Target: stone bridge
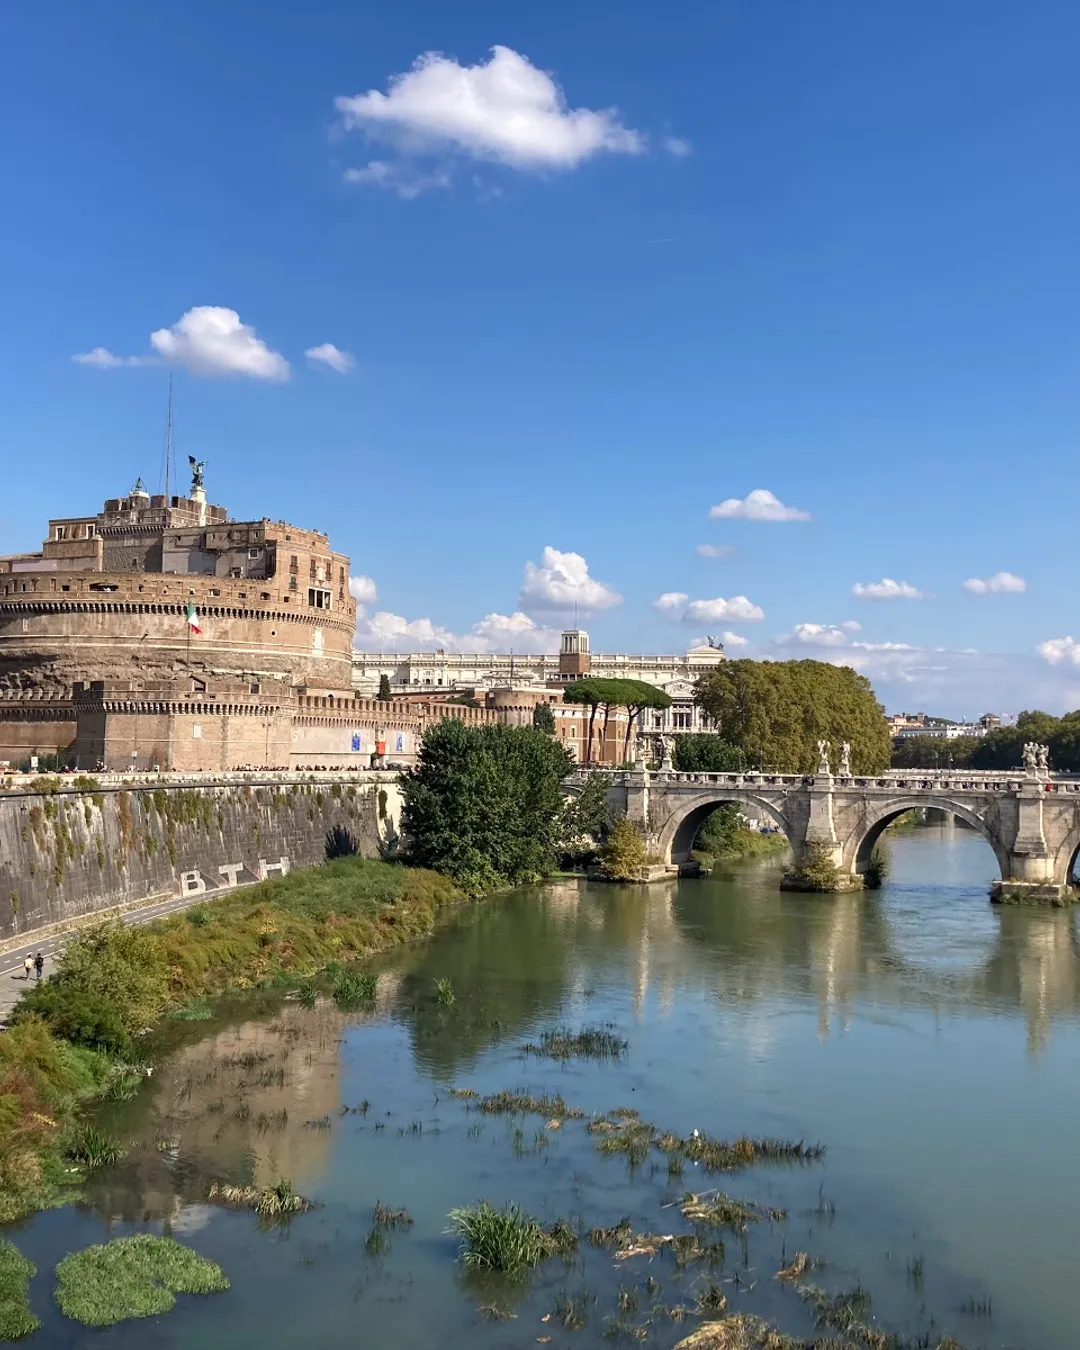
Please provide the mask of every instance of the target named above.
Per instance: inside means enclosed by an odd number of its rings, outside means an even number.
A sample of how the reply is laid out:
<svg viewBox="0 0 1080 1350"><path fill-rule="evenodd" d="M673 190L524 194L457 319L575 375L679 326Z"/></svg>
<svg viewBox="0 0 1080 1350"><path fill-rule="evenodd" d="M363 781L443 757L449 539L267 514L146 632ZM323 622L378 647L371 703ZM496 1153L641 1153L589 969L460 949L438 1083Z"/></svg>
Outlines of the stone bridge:
<svg viewBox="0 0 1080 1350"><path fill-rule="evenodd" d="M984 836L994 853L1000 874L991 889L993 899L1064 904L1075 898L1070 879L1080 844L1080 777L1035 769L1010 772L966 771L891 771L875 776L855 776L651 771L640 769L610 772L609 804L616 813L623 813L644 831L652 852L671 868L689 863L696 835L707 816L720 804L735 803L748 813L771 820L785 835L794 853L794 866L784 883L793 888L806 888L798 874L813 860L826 860L836 868L839 889L861 886L876 843L889 824L909 809L929 807L952 813ZM569 788L584 780L580 772Z"/></svg>

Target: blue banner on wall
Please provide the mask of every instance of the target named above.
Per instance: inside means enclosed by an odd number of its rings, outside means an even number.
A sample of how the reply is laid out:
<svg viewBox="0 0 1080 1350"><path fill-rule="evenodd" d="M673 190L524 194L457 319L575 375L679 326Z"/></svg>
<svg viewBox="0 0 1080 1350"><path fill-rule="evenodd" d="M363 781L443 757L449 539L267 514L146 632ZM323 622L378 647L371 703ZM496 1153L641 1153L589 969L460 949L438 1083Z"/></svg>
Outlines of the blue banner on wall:
<svg viewBox="0 0 1080 1350"><path fill-rule="evenodd" d="M352 734L351 743L352 752L359 752L362 748L362 741L360 733L357 732Z"/></svg>

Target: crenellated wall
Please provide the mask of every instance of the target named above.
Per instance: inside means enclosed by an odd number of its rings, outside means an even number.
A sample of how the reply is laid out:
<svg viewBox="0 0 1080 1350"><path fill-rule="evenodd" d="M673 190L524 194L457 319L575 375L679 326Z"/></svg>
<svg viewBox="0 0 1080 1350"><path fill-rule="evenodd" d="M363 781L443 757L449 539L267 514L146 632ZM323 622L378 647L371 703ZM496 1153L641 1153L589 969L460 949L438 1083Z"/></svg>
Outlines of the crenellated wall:
<svg viewBox="0 0 1080 1350"><path fill-rule="evenodd" d="M131 908L150 901L213 894L288 871L317 865L325 859L328 834L337 829L348 831L364 856L379 856L383 842L395 837L400 803L395 777L387 774L355 774L345 781L310 775L281 775L243 782L104 784L89 778L38 780L35 789L15 788L0 792L0 945L10 945L22 935L61 929L95 914Z"/></svg>

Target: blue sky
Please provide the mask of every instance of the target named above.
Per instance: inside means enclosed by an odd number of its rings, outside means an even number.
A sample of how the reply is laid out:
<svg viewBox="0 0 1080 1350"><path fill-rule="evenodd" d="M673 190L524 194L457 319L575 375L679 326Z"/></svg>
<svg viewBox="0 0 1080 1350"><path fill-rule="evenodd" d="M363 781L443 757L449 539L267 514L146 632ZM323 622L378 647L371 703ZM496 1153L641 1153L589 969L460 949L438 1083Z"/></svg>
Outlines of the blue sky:
<svg viewBox="0 0 1080 1350"><path fill-rule="evenodd" d="M184 7L43 0L0 17L3 212L0 551L36 547L47 516L85 513L141 476L158 485L167 370L175 371L177 453L207 459L210 496L242 519L265 514L324 529L351 556L365 610L360 642L389 649L446 643L544 648L578 602L597 650L680 650L704 633L728 633L731 654L848 659L870 675L887 705L961 715L1080 703L1080 623L1074 616L1077 234L1080 9L1073 3L723 3L389 3L188 0ZM779 511L754 490L811 519L753 520ZM963 584L1008 575L980 593Z"/></svg>

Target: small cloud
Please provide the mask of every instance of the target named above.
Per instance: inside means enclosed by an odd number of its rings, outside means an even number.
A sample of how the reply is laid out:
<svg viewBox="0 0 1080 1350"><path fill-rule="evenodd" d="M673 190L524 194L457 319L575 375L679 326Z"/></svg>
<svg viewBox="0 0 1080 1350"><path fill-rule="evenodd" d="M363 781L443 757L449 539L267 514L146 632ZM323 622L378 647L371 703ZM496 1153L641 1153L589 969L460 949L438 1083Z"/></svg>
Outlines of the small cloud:
<svg viewBox="0 0 1080 1350"><path fill-rule="evenodd" d="M964 581L963 585L966 590L978 594L991 594L1022 593L1026 591L1027 583L1023 578L1006 571L1000 571L987 578L970 578Z"/></svg>
<svg viewBox="0 0 1080 1350"><path fill-rule="evenodd" d="M847 645L849 640L845 627L840 625L829 625L807 622L796 624L791 633L774 639L778 645L788 645L803 644L817 646L840 646Z"/></svg>
<svg viewBox="0 0 1080 1350"><path fill-rule="evenodd" d="M716 622L721 620L736 621L759 621L765 618L764 612L760 607L752 603L746 596L740 595L728 599L720 598L695 600L688 604L683 615L683 621L696 624Z"/></svg>
<svg viewBox="0 0 1080 1350"><path fill-rule="evenodd" d="M811 519L810 513L797 508L785 506L771 491L764 489L754 489L744 499L732 498L710 508L709 519L733 519L738 518L759 522L775 522L806 521Z"/></svg>
<svg viewBox="0 0 1080 1350"><path fill-rule="evenodd" d="M375 602L377 598L377 591L376 584L373 579L365 575L359 575L349 577L349 592L359 606L367 605Z"/></svg>
<svg viewBox="0 0 1080 1350"><path fill-rule="evenodd" d="M852 593L856 598L873 600L916 599L926 598L926 593L904 581L898 581L887 577L878 582L870 583L856 583L852 588Z"/></svg>
<svg viewBox="0 0 1080 1350"><path fill-rule="evenodd" d="M849 631L861 631L861 625L858 621L852 620L844 621L838 626Z"/></svg>
<svg viewBox="0 0 1080 1350"><path fill-rule="evenodd" d="M582 615L611 608L621 603L623 597L612 587L591 577L587 563L583 556L573 552L562 552L549 546L544 548L540 566L530 561L525 564L524 578L517 603L525 612L538 611L568 612L576 606Z"/></svg>
<svg viewBox="0 0 1080 1350"><path fill-rule="evenodd" d="M372 160L364 168L348 168L343 175L346 182L358 185L378 187L393 191L404 200L413 200L429 190L449 188L452 184L452 176L450 170L444 167L425 172L419 171L406 162L394 163L382 160Z"/></svg>
<svg viewBox="0 0 1080 1350"><path fill-rule="evenodd" d="M1052 665L1064 664L1080 666L1080 644L1070 636L1060 638L1050 639L1039 644L1036 648L1037 654L1048 663Z"/></svg>
<svg viewBox="0 0 1080 1350"><path fill-rule="evenodd" d="M271 381L287 380L290 372L289 364L283 356L269 348L252 326L243 323L236 311L220 306L198 306L189 310L171 328L155 330L150 337L151 345L162 361L185 368L194 374L211 377L237 375Z"/></svg>
<svg viewBox="0 0 1080 1350"><path fill-rule="evenodd" d="M154 359L150 357L119 357L107 349L99 346L86 353L77 353L71 358L75 363L102 369L108 369L131 366L154 364Z"/></svg>
<svg viewBox="0 0 1080 1350"><path fill-rule="evenodd" d="M721 639L725 646L733 646L737 647L750 645L749 641L746 637L728 630L721 632Z"/></svg>
<svg viewBox="0 0 1080 1350"><path fill-rule="evenodd" d="M333 343L325 343L306 350L305 355L310 361L324 364L339 373L345 374L355 367L355 358L350 354L339 349Z"/></svg>
<svg viewBox="0 0 1080 1350"><path fill-rule="evenodd" d="M663 145L665 150L669 153L677 157L688 157L692 152L692 146L689 141L680 137L671 136L664 138Z"/></svg>
<svg viewBox="0 0 1080 1350"><path fill-rule="evenodd" d="M696 546L696 552L700 557L708 559L717 559L729 555L734 552L734 546L730 545L700 544Z"/></svg>
<svg viewBox="0 0 1080 1350"><path fill-rule="evenodd" d="M670 615L675 615L681 613L689 598L688 594L679 592L668 592L660 595L653 603L653 607L662 613Z"/></svg>

